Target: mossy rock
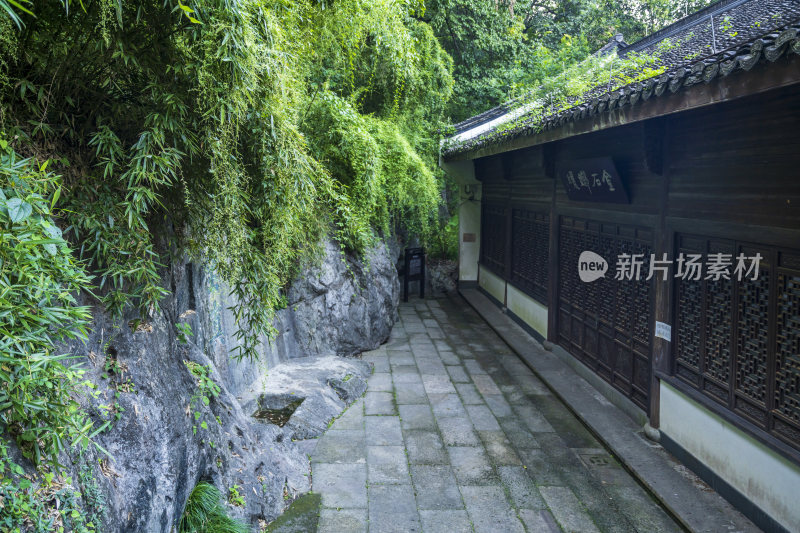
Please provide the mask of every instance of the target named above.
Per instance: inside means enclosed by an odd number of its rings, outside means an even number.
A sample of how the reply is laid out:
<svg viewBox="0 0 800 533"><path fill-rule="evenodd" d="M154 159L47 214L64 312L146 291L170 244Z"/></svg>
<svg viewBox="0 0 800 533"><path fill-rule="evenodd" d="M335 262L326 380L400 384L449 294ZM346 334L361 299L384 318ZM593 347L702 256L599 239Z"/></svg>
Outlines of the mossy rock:
<svg viewBox="0 0 800 533"><path fill-rule="evenodd" d="M319 494L309 492L294 501L284 513L267 527L266 532L271 533L285 533L308 532L312 533L317 531L321 498Z"/></svg>

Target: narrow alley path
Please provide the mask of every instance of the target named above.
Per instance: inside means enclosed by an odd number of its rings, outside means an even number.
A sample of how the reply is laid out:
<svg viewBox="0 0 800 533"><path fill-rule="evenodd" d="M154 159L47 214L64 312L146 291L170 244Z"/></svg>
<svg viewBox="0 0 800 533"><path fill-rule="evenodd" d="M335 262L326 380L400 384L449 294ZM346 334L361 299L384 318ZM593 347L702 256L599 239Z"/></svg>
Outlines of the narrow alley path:
<svg viewBox="0 0 800 533"><path fill-rule="evenodd" d="M366 395L343 414L319 440L312 457L313 489L323 496L319 532L391 532L422 531L433 533L578 531L583 532L682 531L586 429L459 296L450 299L422 300L400 305L400 318L387 344L363 357L376 365Z"/></svg>

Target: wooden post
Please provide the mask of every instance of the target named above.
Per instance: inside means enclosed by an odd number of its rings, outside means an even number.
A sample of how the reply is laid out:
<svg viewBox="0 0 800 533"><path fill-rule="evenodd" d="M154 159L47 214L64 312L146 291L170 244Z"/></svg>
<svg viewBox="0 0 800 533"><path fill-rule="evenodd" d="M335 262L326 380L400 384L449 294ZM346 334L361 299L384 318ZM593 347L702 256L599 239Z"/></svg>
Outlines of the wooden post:
<svg viewBox="0 0 800 533"><path fill-rule="evenodd" d="M547 340L556 344L558 338L557 328L558 308L558 261L559 257L558 250L559 219L556 210L556 203L557 181L555 177L555 160L554 147L547 145L543 153L544 174L552 180L549 228L548 275L548 286L547 291L548 315Z"/></svg>
<svg viewBox="0 0 800 533"><path fill-rule="evenodd" d="M668 258L672 257L674 251L673 242L674 238L666 223L669 189L669 169L667 155L668 123L666 118L645 122L643 129L643 145L646 163L651 173L661 175L661 185L659 197L659 218L655 228L655 237L654 250L658 260L666 253ZM656 373L668 373L672 349L672 342L655 337L655 324L653 324L649 401L649 423L652 428L657 429L660 425L660 381ZM672 325L672 309L673 273L671 268L667 280L663 280L661 275L655 275L653 311L655 321Z"/></svg>

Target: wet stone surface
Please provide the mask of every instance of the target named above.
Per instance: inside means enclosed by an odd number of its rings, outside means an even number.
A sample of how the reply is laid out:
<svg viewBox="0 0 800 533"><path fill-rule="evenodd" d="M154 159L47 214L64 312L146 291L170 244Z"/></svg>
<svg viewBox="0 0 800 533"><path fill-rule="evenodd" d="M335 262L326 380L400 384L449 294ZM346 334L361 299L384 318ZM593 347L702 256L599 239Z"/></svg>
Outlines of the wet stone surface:
<svg viewBox="0 0 800 533"><path fill-rule="evenodd" d="M387 344L362 356L376 368L364 397L351 406L310 449L314 492L321 494L319 532L514 532L681 531L680 527L633 479L574 416L458 296L444 299L414 300L399 307L400 318Z"/></svg>

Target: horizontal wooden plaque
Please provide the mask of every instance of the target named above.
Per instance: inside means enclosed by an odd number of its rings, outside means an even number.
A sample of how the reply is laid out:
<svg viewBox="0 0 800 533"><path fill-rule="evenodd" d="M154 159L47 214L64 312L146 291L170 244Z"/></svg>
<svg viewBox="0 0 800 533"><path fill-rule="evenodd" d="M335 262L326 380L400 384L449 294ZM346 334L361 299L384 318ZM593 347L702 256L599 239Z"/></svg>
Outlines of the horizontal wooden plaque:
<svg viewBox="0 0 800 533"><path fill-rule="evenodd" d="M629 203L630 201L626 190L613 161L609 156L604 158L581 159L562 162L558 164L556 170L570 200L588 202L617 203Z"/></svg>

